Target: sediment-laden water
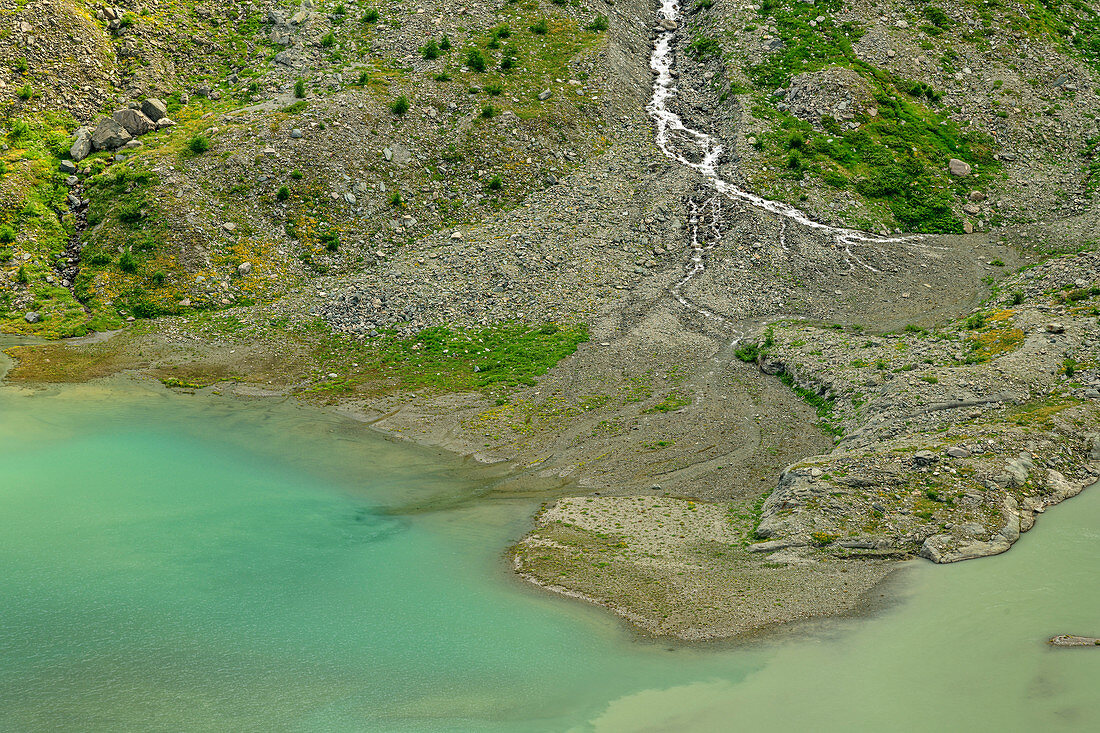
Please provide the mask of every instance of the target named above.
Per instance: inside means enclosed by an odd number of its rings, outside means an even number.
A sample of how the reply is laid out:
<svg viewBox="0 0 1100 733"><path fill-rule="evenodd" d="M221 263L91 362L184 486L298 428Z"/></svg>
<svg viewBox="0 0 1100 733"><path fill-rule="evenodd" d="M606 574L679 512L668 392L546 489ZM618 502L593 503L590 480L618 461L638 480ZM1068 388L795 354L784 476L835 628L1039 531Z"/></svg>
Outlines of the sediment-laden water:
<svg viewBox="0 0 1100 733"><path fill-rule="evenodd" d="M397 516L386 509L478 493L476 474L437 454L387 442L347 419L293 405L174 394L136 382L116 382L39 392L0 390L0 731L252 730L281 731L502 730L702 731L771 728L910 730L929 727L976 730L1087 729L1100 725L1093 694L1100 679L1100 651L1047 649L1043 639L1057 632L1098 633L1100 490L1067 502L1004 556L944 568L917 563L901 577L905 600L869 618L826 623L794 635L747 645L687 647L640 639L598 609L540 594L512 579L502 553L527 527L534 503L483 499L453 510Z"/></svg>

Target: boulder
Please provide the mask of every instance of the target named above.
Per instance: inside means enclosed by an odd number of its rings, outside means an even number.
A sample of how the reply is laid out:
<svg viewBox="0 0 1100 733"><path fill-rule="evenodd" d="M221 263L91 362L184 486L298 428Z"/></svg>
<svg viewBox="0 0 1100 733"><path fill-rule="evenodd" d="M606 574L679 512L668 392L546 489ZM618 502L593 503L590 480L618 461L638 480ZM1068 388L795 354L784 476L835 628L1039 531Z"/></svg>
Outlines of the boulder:
<svg viewBox="0 0 1100 733"><path fill-rule="evenodd" d="M156 98L148 98L141 103L141 112L150 120L155 123L159 122L163 118L167 117L167 106L164 101Z"/></svg>
<svg viewBox="0 0 1100 733"><path fill-rule="evenodd" d="M972 171L971 165L961 160L953 158L949 160L948 166L950 174L959 177L966 177L970 175Z"/></svg>
<svg viewBox="0 0 1100 733"><path fill-rule="evenodd" d="M25 314L24 319L27 323L32 324L37 323L41 321L41 317L39 313L34 311L32 311Z"/></svg>
<svg viewBox="0 0 1100 733"><path fill-rule="evenodd" d="M112 118L104 118L99 123L92 134L91 139L92 147L96 150L106 150L119 148L132 139L131 134L118 122Z"/></svg>
<svg viewBox="0 0 1100 733"><path fill-rule="evenodd" d="M915 452L913 456L913 461L916 466L926 467L934 464L940 459L937 455L931 451L925 450Z"/></svg>
<svg viewBox="0 0 1100 733"><path fill-rule="evenodd" d="M90 154L92 147L92 131L90 127L83 126L78 129L74 135L74 140L69 153L72 160L78 162L84 159Z"/></svg>
<svg viewBox="0 0 1100 733"><path fill-rule="evenodd" d="M130 135L135 137L149 133L157 129L156 125L153 121L140 111L131 109L124 109L116 111L113 115L113 119L125 128Z"/></svg>

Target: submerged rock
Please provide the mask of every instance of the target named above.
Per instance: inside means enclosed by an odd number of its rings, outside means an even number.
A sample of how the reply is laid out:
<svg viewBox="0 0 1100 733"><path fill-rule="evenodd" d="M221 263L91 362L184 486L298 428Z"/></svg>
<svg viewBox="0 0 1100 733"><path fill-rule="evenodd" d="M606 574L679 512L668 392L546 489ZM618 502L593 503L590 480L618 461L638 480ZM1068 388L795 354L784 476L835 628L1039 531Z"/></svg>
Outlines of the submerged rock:
<svg viewBox="0 0 1100 733"><path fill-rule="evenodd" d="M1059 647L1095 647L1100 646L1100 638L1064 634L1050 638L1049 642L1052 646Z"/></svg>

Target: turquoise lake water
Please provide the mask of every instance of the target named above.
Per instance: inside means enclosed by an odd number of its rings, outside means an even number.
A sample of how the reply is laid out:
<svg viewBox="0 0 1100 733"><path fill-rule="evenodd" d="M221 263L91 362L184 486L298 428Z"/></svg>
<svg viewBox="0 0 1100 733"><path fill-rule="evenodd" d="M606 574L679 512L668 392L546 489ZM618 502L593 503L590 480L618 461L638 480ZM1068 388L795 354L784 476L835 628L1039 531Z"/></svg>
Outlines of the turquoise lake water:
<svg viewBox="0 0 1100 733"><path fill-rule="evenodd" d="M1100 635L1100 488L1054 509L1007 555L946 568L913 562L891 586L897 602L867 618L828 622L754 644L687 647L641 639L598 609L541 594L512 579L503 551L525 531L536 505L528 500L477 499L446 511L397 515L387 510L443 497L477 496L481 488L471 472L443 455L385 441L349 419L288 404L169 394L155 385L118 382L37 392L0 388L0 730L5 731L405 731L445 731L998 730L1097 730L1100 650L1050 650L1043 640L1058 632Z"/></svg>

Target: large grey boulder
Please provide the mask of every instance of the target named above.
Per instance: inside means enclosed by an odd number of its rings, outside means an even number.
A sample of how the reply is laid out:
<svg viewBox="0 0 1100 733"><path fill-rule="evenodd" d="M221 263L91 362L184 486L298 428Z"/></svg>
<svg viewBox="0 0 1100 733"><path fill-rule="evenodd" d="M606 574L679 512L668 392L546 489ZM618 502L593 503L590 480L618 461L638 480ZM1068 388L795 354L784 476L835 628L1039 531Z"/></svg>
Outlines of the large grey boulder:
<svg viewBox="0 0 1100 733"><path fill-rule="evenodd" d="M131 109L122 109L115 112L113 116L114 120L124 127L129 134L134 137L140 136L153 131L156 129L156 124L140 111Z"/></svg>
<svg viewBox="0 0 1100 733"><path fill-rule="evenodd" d="M92 145L95 150L106 150L119 148L133 138L124 126L112 118L104 118L99 123L92 134L91 139Z"/></svg>
<svg viewBox="0 0 1100 733"><path fill-rule="evenodd" d="M150 98L143 101L141 105L141 112L154 123L158 122L167 116L167 106L165 102L157 98Z"/></svg>
<svg viewBox="0 0 1100 733"><path fill-rule="evenodd" d="M90 127L83 126L78 129L74 135L74 140L69 153L72 160L78 162L84 159L90 154L92 147L92 131Z"/></svg>

